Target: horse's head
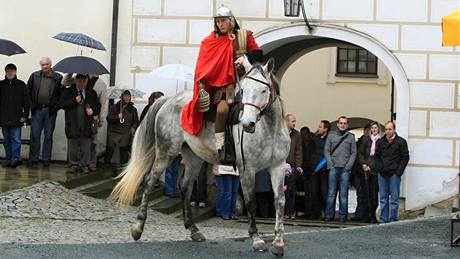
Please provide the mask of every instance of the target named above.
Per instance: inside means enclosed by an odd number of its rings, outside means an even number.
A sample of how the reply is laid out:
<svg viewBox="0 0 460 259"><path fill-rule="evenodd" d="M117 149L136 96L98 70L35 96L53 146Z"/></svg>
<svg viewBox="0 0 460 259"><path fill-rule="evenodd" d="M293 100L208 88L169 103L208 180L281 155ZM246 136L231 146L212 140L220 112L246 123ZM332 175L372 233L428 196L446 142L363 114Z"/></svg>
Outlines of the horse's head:
<svg viewBox="0 0 460 259"><path fill-rule="evenodd" d="M240 82L240 86L242 91L242 95L243 113L241 118L241 122L245 131L252 134L255 130L256 124L265 109L269 108L273 101L276 94L272 86L271 73L274 67L274 62L272 58L264 65L256 65L252 66L245 55L243 66L247 72Z"/></svg>

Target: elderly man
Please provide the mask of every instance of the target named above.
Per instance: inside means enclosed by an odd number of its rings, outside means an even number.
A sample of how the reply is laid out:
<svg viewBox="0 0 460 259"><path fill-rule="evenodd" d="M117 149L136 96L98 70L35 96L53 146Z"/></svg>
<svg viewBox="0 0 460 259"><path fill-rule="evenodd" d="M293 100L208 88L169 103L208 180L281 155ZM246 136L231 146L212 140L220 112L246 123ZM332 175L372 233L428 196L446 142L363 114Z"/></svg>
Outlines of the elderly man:
<svg viewBox="0 0 460 259"><path fill-rule="evenodd" d="M394 122L389 121L385 125L385 136L378 140L376 144L375 156L377 165L377 169L379 173L378 180L380 196L380 207L381 209L380 222L384 223L397 221L399 204L400 184L401 178L409 161L409 153L406 140L396 134Z"/></svg>
<svg viewBox="0 0 460 259"><path fill-rule="evenodd" d="M337 184L339 188L339 218L340 222L345 222L347 218L348 208L348 188L350 176L357 154L357 150L354 133L348 132L348 117L342 116L338 118L337 126L338 130L330 133L326 140L324 153L327 163L327 168L330 169L328 181L328 193L325 217L325 221L330 221L334 218L335 206L335 201L337 193Z"/></svg>
<svg viewBox="0 0 460 259"><path fill-rule="evenodd" d="M5 167L10 167L14 168L21 164L21 127L26 121L28 117L30 104L29 101L29 96L27 87L25 83L16 77L16 66L13 64L8 64L5 68L5 79L0 82L0 110L1 114L0 119L4 141L5 155Z"/></svg>
<svg viewBox="0 0 460 259"><path fill-rule="evenodd" d="M31 74L27 83L29 89L31 104L31 110L32 114L31 119L31 143L29 155L29 166L32 168L36 168L39 162L41 142L40 144L42 130L44 132L44 137L42 155L43 166L47 168L50 164L52 151L53 139L53 135L55 127L57 112L60 108L59 101L63 87L61 84L62 76L52 70L52 60L48 57L43 57L40 61L41 70Z"/></svg>

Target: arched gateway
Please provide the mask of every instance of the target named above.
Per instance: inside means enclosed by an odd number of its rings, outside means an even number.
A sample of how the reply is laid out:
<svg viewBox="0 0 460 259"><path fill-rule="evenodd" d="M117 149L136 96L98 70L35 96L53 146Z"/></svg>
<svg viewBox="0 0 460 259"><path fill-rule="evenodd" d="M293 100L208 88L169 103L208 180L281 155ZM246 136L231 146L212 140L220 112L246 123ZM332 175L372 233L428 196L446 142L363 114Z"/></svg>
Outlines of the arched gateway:
<svg viewBox="0 0 460 259"><path fill-rule="evenodd" d="M256 34L257 41L266 55L275 57L277 62L277 75L281 78L288 67L300 57L308 52L325 47L338 46L341 44L351 43L364 48L372 53L385 64L394 79L396 92L396 107L398 134L406 138L408 137L409 127L409 82L402 66L392 52L380 42L371 36L357 30L337 25L313 25L313 30L309 32L306 26L302 23L270 28Z"/></svg>

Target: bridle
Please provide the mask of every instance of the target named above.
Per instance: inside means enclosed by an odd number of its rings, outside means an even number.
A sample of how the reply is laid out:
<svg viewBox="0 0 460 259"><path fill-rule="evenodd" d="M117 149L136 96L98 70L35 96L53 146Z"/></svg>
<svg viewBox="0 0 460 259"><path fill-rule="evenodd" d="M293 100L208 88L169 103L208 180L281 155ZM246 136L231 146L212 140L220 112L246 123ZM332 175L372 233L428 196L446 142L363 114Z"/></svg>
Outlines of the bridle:
<svg viewBox="0 0 460 259"><path fill-rule="evenodd" d="M269 100L265 105L261 106L259 106L253 103L247 102L242 102L242 106L248 105L256 108L259 112L258 116L257 117L257 121L261 120L260 119L273 104L278 96L275 93L275 91L272 86L270 78L268 78L268 82L263 81L248 75L252 72L254 68L253 66L246 74L245 72L244 78L246 78L257 82L266 86L267 86L268 89L270 93Z"/></svg>

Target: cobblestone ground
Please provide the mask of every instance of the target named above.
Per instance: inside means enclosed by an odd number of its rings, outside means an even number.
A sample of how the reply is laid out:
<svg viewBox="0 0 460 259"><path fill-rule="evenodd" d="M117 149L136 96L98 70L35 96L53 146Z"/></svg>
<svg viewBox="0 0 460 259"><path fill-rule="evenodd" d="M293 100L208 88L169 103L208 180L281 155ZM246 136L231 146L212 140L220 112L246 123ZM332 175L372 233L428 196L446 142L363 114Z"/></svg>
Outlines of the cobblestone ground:
<svg viewBox="0 0 460 259"><path fill-rule="evenodd" d="M135 222L136 208L130 207L125 211L117 209L111 201L94 199L65 188L55 181L46 181L22 189L6 193L0 194L0 243L44 244L48 243L59 244L100 243L110 243L133 242L129 232L131 224ZM149 209L147 222L140 242L189 240L189 232L183 228L183 221ZM219 240L226 238L247 236L247 228L235 228L230 225L220 226L207 223L200 228L203 233L208 239Z"/></svg>

